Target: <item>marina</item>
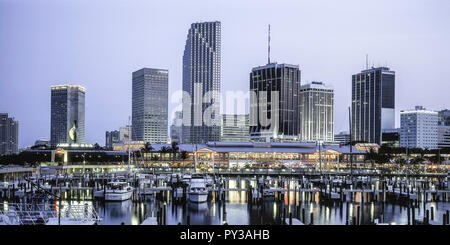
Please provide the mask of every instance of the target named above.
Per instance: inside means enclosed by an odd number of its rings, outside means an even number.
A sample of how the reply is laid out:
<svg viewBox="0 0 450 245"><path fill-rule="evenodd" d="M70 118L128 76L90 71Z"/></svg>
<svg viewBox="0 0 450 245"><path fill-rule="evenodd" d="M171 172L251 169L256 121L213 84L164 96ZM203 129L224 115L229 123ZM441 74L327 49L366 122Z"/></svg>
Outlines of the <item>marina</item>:
<svg viewBox="0 0 450 245"><path fill-rule="evenodd" d="M329 174L320 176L296 174L277 177L265 174L256 175L246 174L241 175L209 173L164 171L151 173L134 169L130 171L100 174L32 175L3 181L0 186L0 224L7 225L176 225L270 225L448 225L449 213L449 186L448 177L443 175L427 176L398 176Z"/></svg>

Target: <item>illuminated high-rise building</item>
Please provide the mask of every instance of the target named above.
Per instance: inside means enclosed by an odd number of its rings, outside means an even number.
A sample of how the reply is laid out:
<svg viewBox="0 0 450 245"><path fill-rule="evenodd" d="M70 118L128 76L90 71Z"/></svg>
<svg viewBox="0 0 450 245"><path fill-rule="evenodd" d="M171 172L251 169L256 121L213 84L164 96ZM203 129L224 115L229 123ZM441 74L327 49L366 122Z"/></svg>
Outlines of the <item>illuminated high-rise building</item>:
<svg viewBox="0 0 450 245"><path fill-rule="evenodd" d="M312 81L314 82L300 86L300 141L321 141L330 142L334 141L334 89L321 82Z"/></svg>
<svg viewBox="0 0 450 245"><path fill-rule="evenodd" d="M0 155L4 155L17 154L18 152L18 121L17 121L7 113L0 113Z"/></svg>
<svg viewBox="0 0 450 245"><path fill-rule="evenodd" d="M168 139L168 70L160 69L144 68L137 71L133 72L132 77L132 133L131 138L136 141L143 141L151 143L167 143Z"/></svg>
<svg viewBox="0 0 450 245"><path fill-rule="evenodd" d="M56 85L51 87L51 142L51 146L55 147L59 144L63 143L72 144L74 143L79 144L85 143L85 88L78 85Z"/></svg>
<svg viewBox="0 0 450 245"><path fill-rule="evenodd" d="M213 22L193 23L189 29L183 56L183 92L189 95L189 98L183 96L183 114L182 139L184 143L203 143L220 140L220 85L221 81L220 77L221 67L221 24L218 20Z"/></svg>
<svg viewBox="0 0 450 245"><path fill-rule="evenodd" d="M353 141L361 141L371 143L376 143L381 145L382 141L382 133L384 129L395 129L395 72L386 67L382 67L374 68L372 67L352 76L352 114L351 112L352 138Z"/></svg>

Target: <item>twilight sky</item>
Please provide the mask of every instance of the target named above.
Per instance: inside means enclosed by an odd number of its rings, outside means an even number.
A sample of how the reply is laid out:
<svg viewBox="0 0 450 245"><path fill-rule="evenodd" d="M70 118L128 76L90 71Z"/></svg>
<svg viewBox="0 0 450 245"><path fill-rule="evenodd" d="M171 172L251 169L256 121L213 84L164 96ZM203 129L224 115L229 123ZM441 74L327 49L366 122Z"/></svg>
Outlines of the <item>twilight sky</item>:
<svg viewBox="0 0 450 245"><path fill-rule="evenodd" d="M365 65L365 54L369 55L370 64L387 66L396 71L396 125L399 126L399 111L419 105L436 110L450 107L450 81L447 72L450 66L450 0L424 1L420 0L372 1L350 0L331 1L317 0L306 1L226 0L153 1L123 0L0 0L0 112L8 112L19 121L19 148L31 145L39 138L49 139L50 129L50 86L54 84L78 84L86 87L86 143L97 143L104 145L105 131L117 129L128 122L128 117L131 113L131 73L143 67L169 69L169 94L181 89L182 77L182 55L188 29L193 22L220 20L222 24L222 93L241 90L247 93L249 86L249 73L252 67L267 64L267 25L271 23L271 61L299 65L302 72L302 83L318 80L333 86L335 90L335 133L348 129L348 118L347 109L351 101L351 75L360 71ZM179 104L169 101L169 113Z"/></svg>

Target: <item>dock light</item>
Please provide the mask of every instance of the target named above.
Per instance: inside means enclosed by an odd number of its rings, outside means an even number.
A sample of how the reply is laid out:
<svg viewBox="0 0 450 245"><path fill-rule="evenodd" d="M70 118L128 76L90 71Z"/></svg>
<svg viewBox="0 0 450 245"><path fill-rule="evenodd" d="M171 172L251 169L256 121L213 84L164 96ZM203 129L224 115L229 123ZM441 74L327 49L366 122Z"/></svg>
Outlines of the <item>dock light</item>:
<svg viewBox="0 0 450 245"><path fill-rule="evenodd" d="M396 225L396 223L394 222L392 222L388 224L392 225Z"/></svg>

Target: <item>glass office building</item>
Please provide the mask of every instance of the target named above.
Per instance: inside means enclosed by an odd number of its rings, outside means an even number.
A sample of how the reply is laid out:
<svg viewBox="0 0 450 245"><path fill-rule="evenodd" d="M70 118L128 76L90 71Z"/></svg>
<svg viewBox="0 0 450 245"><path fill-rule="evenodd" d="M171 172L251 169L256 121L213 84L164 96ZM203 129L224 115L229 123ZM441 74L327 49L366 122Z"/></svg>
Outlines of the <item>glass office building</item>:
<svg viewBox="0 0 450 245"><path fill-rule="evenodd" d="M221 50L221 23L218 21L213 22L193 23L188 32L183 58L183 92L189 95L189 98L183 97L183 116L182 139L184 143L205 143L209 141L219 141L220 137L220 116Z"/></svg>
<svg viewBox="0 0 450 245"><path fill-rule="evenodd" d="M351 117L352 125L352 140L381 144L382 140L382 133L383 129L395 129L395 72L386 67L382 67L374 68L372 67L352 76L352 113Z"/></svg>
<svg viewBox="0 0 450 245"><path fill-rule="evenodd" d="M300 141L321 141L330 142L334 141L334 89L321 82L314 81L309 84L304 85L300 87Z"/></svg>
<svg viewBox="0 0 450 245"><path fill-rule="evenodd" d="M299 119L300 89L301 73L297 65L270 63L266 65L253 68L250 74L250 136L253 141L271 142L294 141L299 141Z"/></svg>
<svg viewBox="0 0 450 245"><path fill-rule="evenodd" d="M17 154L18 152L18 121L17 121L7 113L0 113L0 155L4 155Z"/></svg>
<svg viewBox="0 0 450 245"><path fill-rule="evenodd" d="M72 144L74 143L81 144L85 142L85 88L77 85L56 85L51 87L51 146L54 147L61 143Z"/></svg>
<svg viewBox="0 0 450 245"><path fill-rule="evenodd" d="M160 69L144 68L137 71L133 72L132 77L132 133L131 138L135 141L143 141L151 143L167 143L168 139L168 70Z"/></svg>
<svg viewBox="0 0 450 245"><path fill-rule="evenodd" d="M112 131L106 131L105 136L105 146L107 149L111 149L113 148L113 144L120 143L120 131L116 130Z"/></svg>

